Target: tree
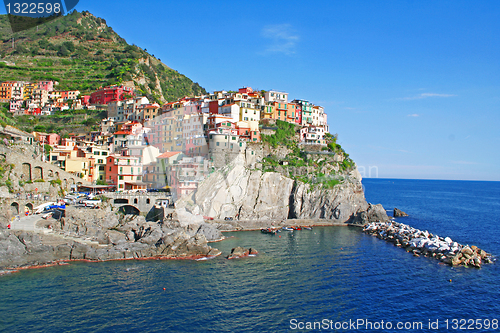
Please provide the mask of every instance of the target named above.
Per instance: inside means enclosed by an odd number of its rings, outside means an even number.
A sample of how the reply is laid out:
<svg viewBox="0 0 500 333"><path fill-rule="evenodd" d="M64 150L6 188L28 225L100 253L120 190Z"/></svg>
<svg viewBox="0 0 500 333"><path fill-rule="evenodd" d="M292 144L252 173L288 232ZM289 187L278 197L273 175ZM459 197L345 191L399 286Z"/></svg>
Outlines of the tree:
<svg viewBox="0 0 500 333"><path fill-rule="evenodd" d="M45 144L44 147L45 154L47 154L47 156L50 152L51 151L53 150L52 146L51 146L47 144Z"/></svg>
<svg viewBox="0 0 500 333"><path fill-rule="evenodd" d="M59 56L66 57L70 55L70 53L68 49L63 45L61 45L57 54Z"/></svg>
<svg viewBox="0 0 500 333"><path fill-rule="evenodd" d="M67 49L69 52L73 52L75 51L75 47L73 43L74 42L68 41L67 41L62 44L63 45L67 48Z"/></svg>

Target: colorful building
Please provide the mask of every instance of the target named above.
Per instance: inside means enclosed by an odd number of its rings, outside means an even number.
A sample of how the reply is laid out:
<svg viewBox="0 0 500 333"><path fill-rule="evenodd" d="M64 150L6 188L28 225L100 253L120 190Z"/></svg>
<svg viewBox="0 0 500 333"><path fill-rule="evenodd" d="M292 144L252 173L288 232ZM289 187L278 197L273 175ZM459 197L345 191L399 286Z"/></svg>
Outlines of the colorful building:
<svg viewBox="0 0 500 333"><path fill-rule="evenodd" d="M133 89L122 85L123 86L109 86L98 90L92 93L90 99L90 103L96 105L105 105L111 102L120 101L124 100L127 98L133 97L135 95Z"/></svg>

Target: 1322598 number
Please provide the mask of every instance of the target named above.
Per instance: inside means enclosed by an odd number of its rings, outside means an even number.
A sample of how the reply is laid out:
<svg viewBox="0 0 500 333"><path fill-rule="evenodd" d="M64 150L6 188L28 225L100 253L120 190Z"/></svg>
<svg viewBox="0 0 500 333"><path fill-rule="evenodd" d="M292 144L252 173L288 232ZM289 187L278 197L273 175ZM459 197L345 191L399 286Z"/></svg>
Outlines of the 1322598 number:
<svg viewBox="0 0 500 333"><path fill-rule="evenodd" d="M53 14L53 13L57 14L61 13L61 4L56 2L55 4L49 3L7 3L6 6L8 14L26 14L30 15L37 14Z"/></svg>

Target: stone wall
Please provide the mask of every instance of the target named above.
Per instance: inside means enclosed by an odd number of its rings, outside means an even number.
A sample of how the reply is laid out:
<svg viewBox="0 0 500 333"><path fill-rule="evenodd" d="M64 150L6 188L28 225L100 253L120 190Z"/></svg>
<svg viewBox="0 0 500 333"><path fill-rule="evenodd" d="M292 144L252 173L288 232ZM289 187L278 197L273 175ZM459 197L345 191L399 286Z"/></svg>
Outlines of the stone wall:
<svg viewBox="0 0 500 333"><path fill-rule="evenodd" d="M6 163L14 166L9 176L13 191L16 192L21 190L26 191L35 191L36 188L39 193L44 193L50 191L50 180L60 180L62 189L70 190L71 185L87 185L91 183L81 179L72 174L67 172L52 164L33 159L32 155L29 150L25 150L25 154L21 154L22 150L15 151L5 146L0 146L0 159L4 159ZM20 187L20 182L25 184Z"/></svg>

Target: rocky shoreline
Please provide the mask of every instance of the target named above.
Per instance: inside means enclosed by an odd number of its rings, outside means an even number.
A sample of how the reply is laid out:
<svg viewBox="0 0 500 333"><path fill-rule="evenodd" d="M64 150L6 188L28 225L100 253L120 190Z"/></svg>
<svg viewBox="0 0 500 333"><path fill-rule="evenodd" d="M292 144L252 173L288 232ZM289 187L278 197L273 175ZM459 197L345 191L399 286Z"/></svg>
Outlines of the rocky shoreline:
<svg viewBox="0 0 500 333"><path fill-rule="evenodd" d="M155 222L147 221L144 216L125 215L114 212L111 208L96 210L85 210L69 207L66 211L66 217L60 220L39 220L35 226L36 231L8 230L6 226L0 227L0 271L9 272L27 268L42 267L76 261L84 261L93 262L113 260L150 259L166 260L211 258L220 255L220 251L209 246L207 242L220 240L224 238L219 230L212 225L206 223L185 212L174 213L173 219L165 219Z"/></svg>
<svg viewBox="0 0 500 333"><path fill-rule="evenodd" d="M453 266L461 266L481 268L484 263L493 263L494 260L491 254L475 246L463 245L455 242L449 237L440 237L431 233L414 228L402 223L391 221L389 222L373 222L364 226L363 231L366 233L392 243L396 246L403 248L408 252L412 252L414 256L421 256L432 257L446 264Z"/></svg>

